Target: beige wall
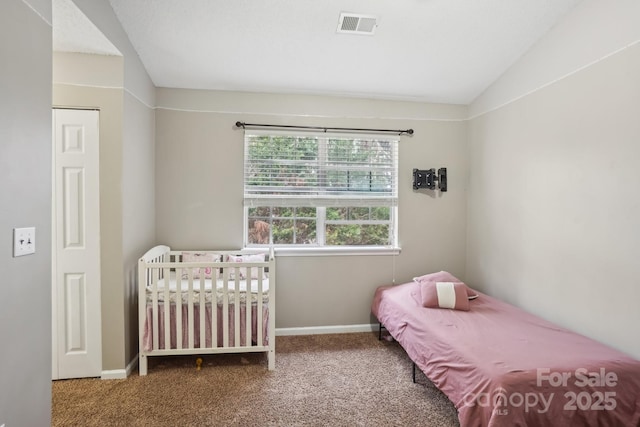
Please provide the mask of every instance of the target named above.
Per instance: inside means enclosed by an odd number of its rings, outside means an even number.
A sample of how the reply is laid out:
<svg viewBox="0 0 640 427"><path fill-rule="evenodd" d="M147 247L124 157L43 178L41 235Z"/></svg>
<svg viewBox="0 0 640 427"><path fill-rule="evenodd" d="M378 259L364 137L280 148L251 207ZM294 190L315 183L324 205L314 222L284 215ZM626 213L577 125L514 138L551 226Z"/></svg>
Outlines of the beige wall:
<svg viewBox="0 0 640 427"><path fill-rule="evenodd" d="M0 321L0 425L13 426L48 426L51 421L51 159L51 51L52 37L50 1L3 0L0 5L0 271L2 275ZM36 253L14 259L12 251L13 228L36 226Z"/></svg>
<svg viewBox="0 0 640 427"><path fill-rule="evenodd" d="M637 24L638 2L606 2L586 1L581 5L470 107L475 117L469 124L470 172L467 261L466 275L470 284L551 320L638 357L640 353L637 326L640 322L637 302L640 298L640 264L636 261L640 248L640 206L637 195L640 182L637 161L640 157L640 122L637 114L640 107L640 28ZM590 46L589 39L602 35L595 59L574 45ZM567 49L559 52L558 45Z"/></svg>
<svg viewBox="0 0 640 427"><path fill-rule="evenodd" d="M65 53L56 52L53 57L53 103L55 107L96 108L100 110L99 132L100 144L100 183L101 289L103 370L112 370L124 367L124 304L124 290L121 279L123 275L123 235L122 231L123 203L123 180L122 175L123 165L123 88L123 57Z"/></svg>
<svg viewBox="0 0 640 427"><path fill-rule="evenodd" d="M407 282L414 276L445 268L459 275L464 275L467 167L466 107L342 98L158 89L156 119L156 231L158 242L180 249L240 248L242 244L243 222L243 131L233 126L237 122L401 129L414 128L414 137L402 137L400 144L399 240L402 251L399 256L280 257L278 261L277 328L365 324L371 323L370 304L374 289L382 284ZM412 168L448 167L449 189L447 193L430 194L414 192L412 188Z"/></svg>
<svg viewBox="0 0 640 427"><path fill-rule="evenodd" d="M111 88L110 75L102 71L94 72L102 66L89 65L72 77L73 84L88 84L83 80L90 79L89 85L96 89L106 80L107 90L113 89L120 90L120 108L122 113L119 121L120 142L110 149L112 156L109 160L111 177L106 183L112 193L108 197L114 197L114 203L101 207L111 212L113 221L107 227L112 231L102 236L108 240L114 264L112 268L103 267L103 277L107 275L108 288L103 287L103 304L114 308L102 318L109 319L103 327L103 370L118 376L124 374L125 368L131 368L137 354L137 295L135 283L137 258L149 247L155 243L154 192L154 114L155 96L154 87L141 62L108 2L98 2L91 0L73 0L79 8L121 53L123 61L119 87Z"/></svg>
<svg viewBox="0 0 640 427"><path fill-rule="evenodd" d="M137 262L141 255L155 244L155 110L130 93L125 91L124 98L123 137L122 158L122 250L124 286L124 329L125 360L128 364L138 355Z"/></svg>
<svg viewBox="0 0 640 427"><path fill-rule="evenodd" d="M636 0L617 0L613 2L605 2L598 0L582 0L563 20L560 24L554 27L480 96L469 107L470 117L490 111L553 83L602 59L638 41L640 34L640 27L637 19L640 14L640 3Z"/></svg>

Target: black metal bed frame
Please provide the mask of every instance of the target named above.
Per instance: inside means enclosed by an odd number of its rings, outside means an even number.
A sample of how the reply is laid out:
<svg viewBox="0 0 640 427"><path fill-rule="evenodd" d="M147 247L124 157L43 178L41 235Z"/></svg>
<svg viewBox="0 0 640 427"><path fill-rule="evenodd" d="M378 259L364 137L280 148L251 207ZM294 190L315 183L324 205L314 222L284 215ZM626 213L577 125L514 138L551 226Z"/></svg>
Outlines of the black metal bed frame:
<svg viewBox="0 0 640 427"><path fill-rule="evenodd" d="M416 383L416 365L414 361L410 359L412 362L412 382L415 383ZM380 322L379 323L378 339L381 340L382 340L382 329L386 329L386 327Z"/></svg>

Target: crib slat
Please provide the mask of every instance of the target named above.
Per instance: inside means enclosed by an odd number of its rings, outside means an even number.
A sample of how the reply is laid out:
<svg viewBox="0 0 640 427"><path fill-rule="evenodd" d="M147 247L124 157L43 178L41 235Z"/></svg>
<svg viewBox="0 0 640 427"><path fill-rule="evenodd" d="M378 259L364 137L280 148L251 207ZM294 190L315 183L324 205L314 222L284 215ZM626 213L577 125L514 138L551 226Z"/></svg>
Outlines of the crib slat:
<svg viewBox="0 0 640 427"><path fill-rule="evenodd" d="M235 268L236 272L235 276L234 285L235 292L234 293L234 347L240 347L240 333L241 329L240 316L240 279L239 268Z"/></svg>
<svg viewBox="0 0 640 427"><path fill-rule="evenodd" d="M201 275L200 283L199 302L198 306L199 306L200 343L199 348L206 348L205 322L206 311L205 290L205 276ZM212 287L211 291L213 296L215 296L215 273L212 273Z"/></svg>
<svg viewBox="0 0 640 427"><path fill-rule="evenodd" d="M253 273L256 270L258 275L260 273L259 268L255 267L247 268L247 273L245 299L245 346L251 346L252 344L252 305L252 290L251 288Z"/></svg>
<svg viewBox="0 0 640 427"><path fill-rule="evenodd" d="M153 324L152 329L153 329L152 348L154 350L158 350L159 342L159 330L158 307L158 291L159 269L149 267L151 271L152 277L152 295L151 293L152 301L152 320Z"/></svg>
<svg viewBox="0 0 640 427"><path fill-rule="evenodd" d="M166 326L165 333L170 339L173 334L175 338L175 342L171 342L168 348L173 349L179 349L178 345L179 339L178 334L177 319L181 314L180 295L182 275L187 271L181 267L176 267L174 271L174 275L173 279L175 283L175 288L173 292L173 297L174 301L169 303L170 310L173 305L173 318L171 319L176 329L172 332L171 323ZM180 262L176 256L175 262Z"/></svg>
<svg viewBox="0 0 640 427"><path fill-rule="evenodd" d="M169 269L165 267L162 274L164 277L164 291L163 295L164 303L163 301L164 315L164 349L171 349L170 328L170 317L171 319L170 310L171 304L170 299L170 295L171 273Z"/></svg>
<svg viewBox="0 0 640 427"><path fill-rule="evenodd" d="M181 274L176 276L176 283L175 306L175 317L176 339L176 349L183 349L183 315L182 317L183 312L182 307L183 307L182 298L182 274L186 273L189 278L191 273L190 269L181 269Z"/></svg>
<svg viewBox="0 0 640 427"><path fill-rule="evenodd" d="M218 347L218 312L217 291L215 283L211 301L211 348L215 348Z"/></svg>
<svg viewBox="0 0 640 427"><path fill-rule="evenodd" d="M228 334L229 326L228 288L229 276L229 268L225 268L223 276L223 287L222 310L222 323L223 343L222 347L229 347L229 338Z"/></svg>
<svg viewBox="0 0 640 427"><path fill-rule="evenodd" d="M256 342L258 346L263 346L263 290L263 284L264 268L260 268L260 273L258 279L257 300L256 307L257 329L257 337Z"/></svg>
<svg viewBox="0 0 640 427"><path fill-rule="evenodd" d="M188 279L187 304L187 338L188 344L187 348L194 348L194 315L193 311L194 306L193 289L193 274L190 274Z"/></svg>

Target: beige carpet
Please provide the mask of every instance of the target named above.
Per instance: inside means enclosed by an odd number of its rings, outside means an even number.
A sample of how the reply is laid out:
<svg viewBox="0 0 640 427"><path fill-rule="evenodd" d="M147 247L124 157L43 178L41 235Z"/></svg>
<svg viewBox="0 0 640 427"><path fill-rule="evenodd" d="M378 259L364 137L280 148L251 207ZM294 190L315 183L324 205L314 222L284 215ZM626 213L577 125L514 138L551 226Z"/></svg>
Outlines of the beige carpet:
<svg viewBox="0 0 640 427"><path fill-rule="evenodd" d="M376 333L276 337L276 371L267 371L265 354L219 355L205 356L201 371L196 370L195 356L150 359L148 376L142 378L135 373L125 380L88 379L55 381L53 385L53 402L52 425L57 426L458 426L457 413L451 402L419 372L416 385L411 381L411 361L396 342L378 341Z"/></svg>

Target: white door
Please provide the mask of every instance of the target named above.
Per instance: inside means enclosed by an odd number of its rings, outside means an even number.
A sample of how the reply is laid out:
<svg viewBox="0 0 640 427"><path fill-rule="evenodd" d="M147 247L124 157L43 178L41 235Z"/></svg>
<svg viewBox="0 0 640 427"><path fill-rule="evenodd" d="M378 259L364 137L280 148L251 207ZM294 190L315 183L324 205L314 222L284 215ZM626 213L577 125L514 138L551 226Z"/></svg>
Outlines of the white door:
<svg viewBox="0 0 640 427"><path fill-rule="evenodd" d="M52 226L53 338L53 379L92 377L101 376L102 367L101 326L100 245L99 200L99 112L94 110L53 109L53 222Z"/></svg>

